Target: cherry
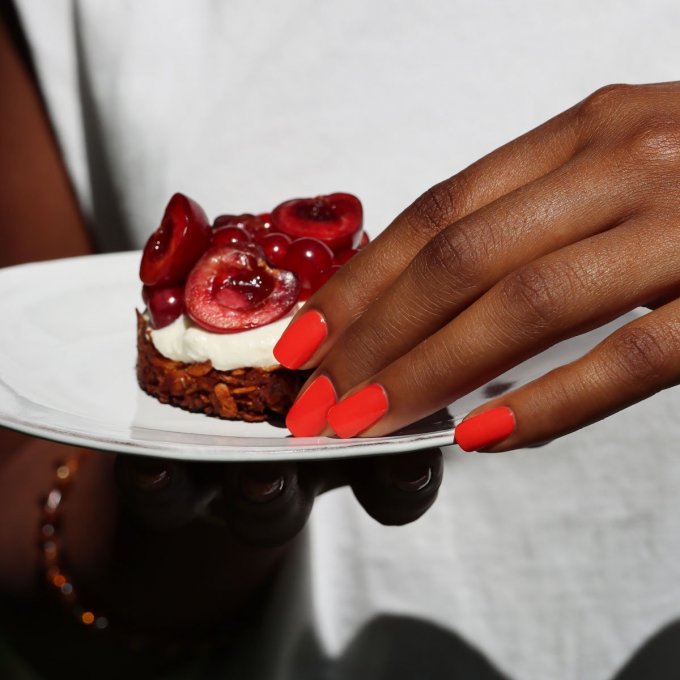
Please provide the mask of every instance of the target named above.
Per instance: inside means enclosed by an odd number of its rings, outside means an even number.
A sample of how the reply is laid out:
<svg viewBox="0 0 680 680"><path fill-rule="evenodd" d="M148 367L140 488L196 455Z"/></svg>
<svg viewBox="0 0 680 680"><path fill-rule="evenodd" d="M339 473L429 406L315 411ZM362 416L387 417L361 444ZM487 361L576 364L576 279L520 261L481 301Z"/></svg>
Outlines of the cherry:
<svg viewBox="0 0 680 680"><path fill-rule="evenodd" d="M194 266L186 282L185 293L187 313L199 325L210 332L223 333L238 332L270 323L286 314L298 299L300 284L292 272L269 267L262 256L255 254L251 247L243 248L240 244L235 246L218 246L209 249Z"/></svg>
<svg viewBox="0 0 680 680"><path fill-rule="evenodd" d="M337 265L343 265L355 256L359 251L356 249L348 249L343 251L336 254L334 258L334 263Z"/></svg>
<svg viewBox="0 0 680 680"><path fill-rule="evenodd" d="M314 291L319 287L319 283L325 272L333 265L333 253L327 245L314 238L301 238L292 242L289 247L284 259L283 267L293 272L299 280L302 289Z"/></svg>
<svg viewBox="0 0 680 680"><path fill-rule="evenodd" d="M258 235L262 232L263 236L267 234L271 228L271 216L267 213L260 215L255 215L247 213L239 215L222 215L217 217L213 224L213 229L217 230L222 227L238 227L244 229L250 236L253 240L257 240Z"/></svg>
<svg viewBox="0 0 680 680"><path fill-rule="evenodd" d="M235 245L241 243L251 243L251 236L243 227L237 226L222 226L215 229L213 229L211 247L225 245Z"/></svg>
<svg viewBox="0 0 680 680"><path fill-rule="evenodd" d="M243 228L250 232L255 231L262 227L262 222L259 217L252 214L247 213L238 215L226 214L216 217L213 223L213 229L217 229L221 227L233 226Z"/></svg>
<svg viewBox="0 0 680 680"><path fill-rule="evenodd" d="M268 230L272 228L272 214L268 212L262 213L256 216L263 222L264 228Z"/></svg>
<svg viewBox="0 0 680 680"><path fill-rule="evenodd" d="M272 277L252 269L241 271L237 269L229 268L218 273L213 281L212 289L217 303L221 306L236 310L247 310L259 304L271 294L274 285Z"/></svg>
<svg viewBox="0 0 680 680"><path fill-rule="evenodd" d="M314 288L301 288L300 292L299 301L305 301L320 288L327 283L327 282L336 272L340 270L341 265L333 264L330 268L321 274L315 282Z"/></svg>
<svg viewBox="0 0 680 680"><path fill-rule="evenodd" d="M281 233L273 232L268 234L262 239L261 244L265 256L271 265L277 267L282 267L288 250L291 243L290 237Z"/></svg>
<svg viewBox="0 0 680 680"><path fill-rule="evenodd" d="M317 290L323 286L336 272L340 270L341 265L337 264L334 264L319 278L317 286Z"/></svg>
<svg viewBox="0 0 680 680"><path fill-rule="evenodd" d="M211 231L205 212L197 203L180 193L176 193L171 198L166 208L160 225L147 241L143 253L140 268L140 278L146 286L173 285L182 283L195 263L210 243Z"/></svg>
<svg viewBox="0 0 680 680"><path fill-rule="evenodd" d="M314 198L289 200L276 207L272 213L273 229L285 233L292 238L313 237L324 243L336 252L357 247L361 238L363 215L361 203L354 195L343 193L336 193L325 196L319 196Z"/></svg>
<svg viewBox="0 0 680 680"><path fill-rule="evenodd" d="M151 325L153 329L159 329L169 325L184 313L184 290L182 286L156 287L144 286L142 290L142 297L148 309Z"/></svg>
<svg viewBox="0 0 680 680"><path fill-rule="evenodd" d="M256 258L261 259L265 257L263 250L261 246L255 243L251 242L240 242L235 244L232 244L232 246L243 252L249 253L255 256Z"/></svg>
<svg viewBox="0 0 680 680"><path fill-rule="evenodd" d="M360 243L359 241L358 249L362 249L366 247L370 241L368 234L364 231L361 236Z"/></svg>

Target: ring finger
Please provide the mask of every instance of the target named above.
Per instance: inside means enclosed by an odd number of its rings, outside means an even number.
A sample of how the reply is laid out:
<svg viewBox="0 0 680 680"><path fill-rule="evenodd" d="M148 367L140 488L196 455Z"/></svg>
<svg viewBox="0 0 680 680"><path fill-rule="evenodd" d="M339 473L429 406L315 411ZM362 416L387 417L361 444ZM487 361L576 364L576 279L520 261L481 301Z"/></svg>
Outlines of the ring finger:
<svg viewBox="0 0 680 680"><path fill-rule="evenodd" d="M330 376L335 386L341 393L403 355L437 330L506 275L533 260L620 223L639 207L631 195L633 179L616 171L615 164L595 163L591 153L585 152L557 170L483 208L443 230L420 251L396 282L342 336L332 348L308 383L321 371Z"/></svg>
<svg viewBox="0 0 680 680"><path fill-rule="evenodd" d="M382 436L431 413L455 400L525 359L562 340L602 324L674 287L680 279L680 262L676 256L680 246L680 231L669 225L664 239L651 238L660 225L652 219L636 218L618 228L589 238L525 265L506 277L446 326L370 379L352 390L350 395L328 411L328 423L339 436L350 437L360 433L367 436Z"/></svg>

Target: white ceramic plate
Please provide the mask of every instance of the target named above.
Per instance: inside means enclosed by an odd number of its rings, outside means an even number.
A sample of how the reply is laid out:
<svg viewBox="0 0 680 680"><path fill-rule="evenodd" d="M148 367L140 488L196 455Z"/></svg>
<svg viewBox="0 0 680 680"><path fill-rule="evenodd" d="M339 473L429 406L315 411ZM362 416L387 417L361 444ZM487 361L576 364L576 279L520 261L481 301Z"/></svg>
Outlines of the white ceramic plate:
<svg viewBox="0 0 680 680"><path fill-rule="evenodd" d="M613 329L607 327L564 343L519 366L432 417L390 437L341 440L326 438L292 438L286 429L266 423L233 422L191 413L158 402L140 390L135 379L136 341L135 306L142 307L137 276L140 252L76 258L7 268L0 271L0 425L56 441L104 450L180 459L237 461L334 458L391 453L451 444L454 421L491 396L529 380L549 369L577 358Z"/></svg>

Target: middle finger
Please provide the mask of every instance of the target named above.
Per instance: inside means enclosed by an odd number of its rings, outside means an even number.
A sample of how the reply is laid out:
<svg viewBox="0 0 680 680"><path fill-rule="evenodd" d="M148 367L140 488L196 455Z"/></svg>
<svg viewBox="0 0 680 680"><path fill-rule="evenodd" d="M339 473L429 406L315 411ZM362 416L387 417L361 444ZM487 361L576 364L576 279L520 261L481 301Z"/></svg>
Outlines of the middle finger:
<svg viewBox="0 0 680 680"><path fill-rule="evenodd" d="M602 324L676 286L680 278L680 262L676 256L680 243L680 230L667 224L664 239L652 238L659 228L659 221L651 217L639 217L631 220L618 228L580 241L522 267L506 277L446 326L357 388L353 389L350 396L328 412L328 423L339 436L346 437L360 433L367 436L382 436L441 408L533 355L562 340Z"/></svg>
<svg viewBox="0 0 680 680"><path fill-rule="evenodd" d="M562 167L496 201L448 227L423 248L393 285L341 336L309 379L287 418L288 427L297 436L312 436L319 433L324 420L310 417L309 406L328 411L335 398L407 353L439 329L510 272L535 259L619 223L638 208L634 190L634 181L628 174L617 172L617 163L603 163L590 151L584 151Z"/></svg>

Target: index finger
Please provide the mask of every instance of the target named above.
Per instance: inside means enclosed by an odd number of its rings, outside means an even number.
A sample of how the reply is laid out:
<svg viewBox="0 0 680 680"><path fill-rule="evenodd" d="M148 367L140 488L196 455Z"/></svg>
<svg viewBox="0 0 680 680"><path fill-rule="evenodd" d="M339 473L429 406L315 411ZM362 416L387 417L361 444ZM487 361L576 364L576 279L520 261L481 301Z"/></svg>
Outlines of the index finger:
<svg viewBox="0 0 680 680"><path fill-rule="evenodd" d="M366 310L368 306L392 284L422 247L445 227L512 191L552 171L573 157L582 145L576 106L486 156L452 177L429 189L393 221L391 225L366 248L338 271L326 285L310 298L294 317L274 349L274 354L278 362L288 368L295 369L315 366L345 329Z"/></svg>

